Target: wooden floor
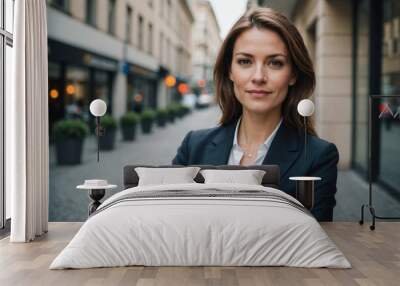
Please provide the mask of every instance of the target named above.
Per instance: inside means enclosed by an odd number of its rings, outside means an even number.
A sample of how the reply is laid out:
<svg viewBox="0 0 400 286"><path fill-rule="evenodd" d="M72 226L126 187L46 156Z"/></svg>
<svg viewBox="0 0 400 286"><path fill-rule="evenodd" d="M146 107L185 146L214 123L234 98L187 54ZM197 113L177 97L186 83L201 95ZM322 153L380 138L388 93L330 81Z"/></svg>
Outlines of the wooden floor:
<svg viewBox="0 0 400 286"><path fill-rule="evenodd" d="M334 269L314 269L279 267L131 267L76 270L48 270L49 265L54 258L59 253L80 227L82 223L50 223L48 234L31 243L23 244L10 244L8 237L0 241L0 285L4 286L31 285L66 285L70 286L81 285L165 285L169 286L188 285L225 285L229 286L238 285L331 285L400 285L400 223L394 222L378 222L376 231L370 231L368 225L360 226L356 223L335 223L323 223L324 228L332 239L344 253L352 264L353 268L348 270Z"/></svg>

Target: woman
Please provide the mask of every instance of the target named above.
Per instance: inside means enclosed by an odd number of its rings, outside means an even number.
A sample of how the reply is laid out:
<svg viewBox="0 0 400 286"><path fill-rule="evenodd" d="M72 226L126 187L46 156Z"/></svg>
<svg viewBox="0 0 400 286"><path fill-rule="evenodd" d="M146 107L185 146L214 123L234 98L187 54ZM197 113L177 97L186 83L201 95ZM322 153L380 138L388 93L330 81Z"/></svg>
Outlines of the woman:
<svg viewBox="0 0 400 286"><path fill-rule="evenodd" d="M311 96L315 86L315 76L312 63L302 38L295 26L284 16L274 10L266 8L258 8L248 12L239 19L231 29L223 43L216 61L214 73L217 100L222 111L220 126L210 129L189 132L184 139L172 164L187 165L204 164L221 165L225 164L242 165L279 164L281 179L281 189L291 195L295 196L295 183L288 178L292 176L317 176L323 178L315 185L315 204L311 212L319 221L331 221L335 204L338 152L335 145L317 137L312 120L307 125L308 154L306 158L304 152L304 129L303 118L297 113L297 106L300 101Z"/></svg>

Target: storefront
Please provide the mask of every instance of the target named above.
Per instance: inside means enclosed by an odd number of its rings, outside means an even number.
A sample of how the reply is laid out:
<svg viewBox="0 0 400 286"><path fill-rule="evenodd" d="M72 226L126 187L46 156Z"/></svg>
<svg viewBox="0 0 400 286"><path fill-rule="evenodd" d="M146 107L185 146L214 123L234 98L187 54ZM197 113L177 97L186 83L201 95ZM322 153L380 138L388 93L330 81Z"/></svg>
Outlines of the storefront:
<svg viewBox="0 0 400 286"><path fill-rule="evenodd" d="M367 130L368 108L368 98L370 94L394 96L384 100L374 101L372 107L372 137L371 144L372 152L371 163L373 179L383 185L394 195L400 198L400 155L400 98L394 97L400 95L400 2L396 0L375 1L370 0L355 1L353 26L354 34L353 44L354 48L353 87L353 152L352 161L353 167L367 178L368 170L368 134Z"/></svg>
<svg viewBox="0 0 400 286"><path fill-rule="evenodd" d="M49 121L50 133L54 122L67 118L80 118L89 123L92 119L89 112L89 105L92 100L98 98L103 99L107 104L109 113L112 113L112 109L113 97L112 93L113 81L118 68L118 61L49 39L48 43L49 53Z"/></svg>
<svg viewBox="0 0 400 286"><path fill-rule="evenodd" d="M157 73L136 65L131 64L127 64L127 70L126 68L127 78L127 110L132 111L141 112L145 108L150 108L154 109L157 108L157 81L158 77Z"/></svg>

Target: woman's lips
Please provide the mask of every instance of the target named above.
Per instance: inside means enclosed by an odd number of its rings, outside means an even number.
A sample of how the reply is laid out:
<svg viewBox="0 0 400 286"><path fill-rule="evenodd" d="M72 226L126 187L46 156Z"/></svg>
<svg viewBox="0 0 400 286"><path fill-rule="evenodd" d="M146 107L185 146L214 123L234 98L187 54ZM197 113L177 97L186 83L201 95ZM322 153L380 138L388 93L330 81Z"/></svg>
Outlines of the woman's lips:
<svg viewBox="0 0 400 286"><path fill-rule="evenodd" d="M246 92L253 96L254 97L260 98L272 94L272 92L271 91L257 90L247 90Z"/></svg>

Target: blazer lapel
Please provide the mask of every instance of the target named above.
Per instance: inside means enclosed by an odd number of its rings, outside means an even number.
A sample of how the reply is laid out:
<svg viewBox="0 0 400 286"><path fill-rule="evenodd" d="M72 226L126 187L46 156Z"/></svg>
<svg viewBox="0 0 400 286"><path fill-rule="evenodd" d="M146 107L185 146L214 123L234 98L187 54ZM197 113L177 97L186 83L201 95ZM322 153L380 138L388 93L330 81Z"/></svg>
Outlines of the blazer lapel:
<svg viewBox="0 0 400 286"><path fill-rule="evenodd" d="M300 138L295 129L289 126L283 121L279 129L278 130L274 139L263 162L263 165L276 164L280 165L280 176L283 177L290 167L296 161L297 157L301 154L300 150L301 146Z"/></svg>
<svg viewBox="0 0 400 286"><path fill-rule="evenodd" d="M236 126L237 121L233 122L221 128L220 132L215 136L208 146L206 153L207 155L207 164L216 165L224 165L228 163L230 153L233 143L234 134Z"/></svg>

